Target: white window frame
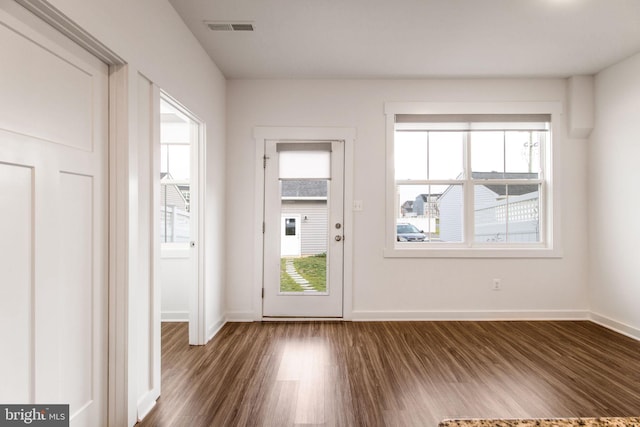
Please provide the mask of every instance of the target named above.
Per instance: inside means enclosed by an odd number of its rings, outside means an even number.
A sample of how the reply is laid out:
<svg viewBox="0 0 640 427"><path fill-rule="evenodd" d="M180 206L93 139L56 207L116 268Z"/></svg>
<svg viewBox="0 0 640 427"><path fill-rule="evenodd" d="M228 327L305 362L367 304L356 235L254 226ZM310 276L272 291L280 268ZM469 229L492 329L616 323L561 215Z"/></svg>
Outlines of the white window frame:
<svg viewBox="0 0 640 427"><path fill-rule="evenodd" d="M561 215L558 177L559 151L558 147L562 145L562 104L558 102L474 102L470 103L394 102L386 102L385 106L386 124L386 186L385 257L414 258L562 258L561 239ZM545 166L541 197L542 243L522 244L476 245L472 246L466 231L465 243L430 243L410 245L396 245L396 190L394 148L395 118L396 114L551 114L551 137L547 139L546 149L541 152ZM465 191L465 201L464 229L469 230L473 220L468 211L472 206L472 201L467 199L473 196L473 191ZM468 185L467 180L462 183Z"/></svg>

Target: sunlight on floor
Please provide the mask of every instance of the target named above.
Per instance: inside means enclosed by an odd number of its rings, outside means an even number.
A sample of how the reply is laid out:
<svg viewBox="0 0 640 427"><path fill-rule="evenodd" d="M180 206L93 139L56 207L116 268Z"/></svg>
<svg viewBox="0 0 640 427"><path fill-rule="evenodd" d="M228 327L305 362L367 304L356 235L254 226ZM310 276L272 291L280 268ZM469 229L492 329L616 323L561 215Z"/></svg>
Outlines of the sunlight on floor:
<svg viewBox="0 0 640 427"><path fill-rule="evenodd" d="M283 345L282 355L276 381L293 381L297 383L296 401L291 403L295 410L294 422L302 424L320 424L325 423L325 392L327 369L329 358L329 351L328 344L322 339L313 338L309 340L286 341Z"/></svg>

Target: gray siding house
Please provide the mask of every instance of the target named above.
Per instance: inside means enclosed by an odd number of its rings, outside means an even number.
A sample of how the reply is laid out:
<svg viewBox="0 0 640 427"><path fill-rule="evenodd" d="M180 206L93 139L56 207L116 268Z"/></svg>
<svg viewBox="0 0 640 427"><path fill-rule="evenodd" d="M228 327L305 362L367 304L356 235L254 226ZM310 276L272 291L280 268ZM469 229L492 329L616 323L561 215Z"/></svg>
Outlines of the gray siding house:
<svg viewBox="0 0 640 427"><path fill-rule="evenodd" d="M287 180L281 182L282 214L295 214L300 215L300 233L301 255L306 256L319 254L327 252L328 226L327 193L328 185L327 180Z"/></svg>

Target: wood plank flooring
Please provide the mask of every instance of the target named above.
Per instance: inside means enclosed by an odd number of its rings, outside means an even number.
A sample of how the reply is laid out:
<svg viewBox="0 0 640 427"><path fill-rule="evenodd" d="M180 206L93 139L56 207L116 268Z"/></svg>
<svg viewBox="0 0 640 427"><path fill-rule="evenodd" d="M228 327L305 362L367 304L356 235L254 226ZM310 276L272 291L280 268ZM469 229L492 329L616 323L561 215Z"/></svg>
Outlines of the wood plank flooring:
<svg viewBox="0 0 640 427"><path fill-rule="evenodd" d="M407 426L434 426L445 417L504 418L640 416L640 343L589 322L382 322L228 323L206 347L189 347L187 343L187 324L165 323L162 328L162 395L156 406L139 426Z"/></svg>

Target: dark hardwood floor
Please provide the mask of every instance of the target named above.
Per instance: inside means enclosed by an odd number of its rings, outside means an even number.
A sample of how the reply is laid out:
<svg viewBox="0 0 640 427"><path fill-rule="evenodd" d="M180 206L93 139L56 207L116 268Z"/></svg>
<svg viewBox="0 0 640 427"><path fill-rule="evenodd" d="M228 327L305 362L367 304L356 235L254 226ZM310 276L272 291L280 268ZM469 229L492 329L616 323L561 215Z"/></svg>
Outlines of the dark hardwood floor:
<svg viewBox="0 0 640 427"><path fill-rule="evenodd" d="M189 347L187 343L187 324L174 323L162 324L162 395L156 406L139 426L375 426L435 426L444 418L468 417L481 418L640 416L640 343L589 322L388 322L228 323L206 347Z"/></svg>

